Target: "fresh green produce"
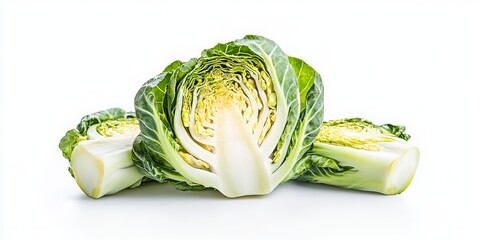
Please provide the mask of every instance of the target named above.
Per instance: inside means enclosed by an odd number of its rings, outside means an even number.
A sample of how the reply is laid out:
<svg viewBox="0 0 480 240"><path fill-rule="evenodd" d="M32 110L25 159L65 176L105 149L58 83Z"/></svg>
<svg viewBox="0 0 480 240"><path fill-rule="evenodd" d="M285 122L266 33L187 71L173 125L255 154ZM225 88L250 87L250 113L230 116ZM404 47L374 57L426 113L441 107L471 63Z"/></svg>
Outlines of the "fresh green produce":
<svg viewBox="0 0 480 240"><path fill-rule="evenodd" d="M323 122L324 98L322 79L312 67L300 59L286 55L275 42L260 36L250 35L232 42L218 44L212 48L204 50L199 57L186 62L174 61L159 74L142 85L134 99L135 113L114 108L85 116L77 127L67 132L60 142L60 148L70 163L69 171L85 194L93 198L97 198L139 185L142 181L151 180L171 183L179 190L194 190L215 189L228 197L268 194L280 184L291 179L387 194L398 194L406 189L414 176L419 159L419 149L406 142L411 137L405 133L405 128L389 124L376 125L364 119L354 118Z"/></svg>
<svg viewBox="0 0 480 240"><path fill-rule="evenodd" d="M404 127L390 124L376 125L366 120L357 118L334 120L323 123L319 134L313 144L313 148L309 150L291 173L297 180L325 184L354 189L378 192L385 194L399 194L407 188L413 178L419 159L419 151L417 147L410 145L407 141L410 137L405 131Z"/></svg>
<svg viewBox="0 0 480 240"><path fill-rule="evenodd" d="M68 159L70 163L69 170L79 186L85 194L93 198L98 198L108 194L112 194L129 187L134 187L139 185L144 177L133 163L131 157L131 151L133 142L139 131L138 123L133 112L127 112L118 108L114 108L94 113L83 117L78 125L75 129L69 130L61 140L59 146L63 153L64 157Z"/></svg>
<svg viewBox="0 0 480 240"><path fill-rule="evenodd" d="M319 74L302 60L287 56L275 42L262 37L250 35L236 41L218 45L203 51L200 58L195 58L183 63L176 60L160 74L144 84L138 92L135 99L135 107L140 126L141 132L135 141L133 149L133 160L146 176L161 182L172 182L178 189L187 190L216 189L228 197L268 194L279 184L286 181L293 167L310 147L319 131L323 116L323 85Z"/></svg>

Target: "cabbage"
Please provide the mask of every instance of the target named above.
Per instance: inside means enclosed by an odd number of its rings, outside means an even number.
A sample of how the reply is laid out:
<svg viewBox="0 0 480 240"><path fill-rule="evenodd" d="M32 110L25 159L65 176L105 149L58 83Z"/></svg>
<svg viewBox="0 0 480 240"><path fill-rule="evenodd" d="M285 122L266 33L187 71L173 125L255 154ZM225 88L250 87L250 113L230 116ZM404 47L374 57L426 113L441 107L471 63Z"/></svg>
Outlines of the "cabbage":
<svg viewBox="0 0 480 240"><path fill-rule="evenodd" d="M350 118L348 119L332 120L323 124L319 134L313 144L313 148L306 153L302 160L298 162L291 174L296 180L316 183L320 183L353 189L377 192L390 195L402 193L413 179L419 160L419 152L418 148L408 143L410 136L405 133L405 127L391 124L376 125L367 120L359 118Z"/></svg>
<svg viewBox="0 0 480 240"><path fill-rule="evenodd" d="M133 147L133 161L147 177L161 182L168 181L181 190L199 190L207 188L214 188L228 197L268 194L281 183L288 180L292 169L310 147L319 132L323 117L323 87L320 75L302 60L287 56L274 41L261 37L249 35L242 39L218 45L202 52L201 57L185 62L176 61L169 65L162 73L148 81L141 87L135 98L135 109L141 132L135 140Z"/></svg>
<svg viewBox="0 0 480 240"><path fill-rule="evenodd" d="M326 184L346 188L390 194L398 194L405 190L412 180L419 160L419 149L406 141L411 137L405 131L405 127L389 124L377 125L365 119L351 118L323 122L323 102L324 96L322 80L319 74L303 60L286 55L275 42L260 36L248 35L242 39L217 45L202 52L200 56L185 62L174 61L159 74L142 85L135 96L135 113L114 108L84 116L77 127L67 132L60 142L60 148L70 164L69 170L82 190L90 197L97 198L140 185L142 181L152 180L171 183L179 190L194 190L215 189L230 198L252 195L262 195L270 193L280 184L292 179L299 181Z"/></svg>
<svg viewBox="0 0 480 240"><path fill-rule="evenodd" d="M64 157L68 159L70 164L69 171L76 181L78 185L85 194L93 198L99 198L105 195L112 194L129 187L135 187L139 185L144 177L132 161L131 156L132 145L135 138L139 132L139 126L137 121L133 112L126 112L118 107L94 113L83 117L78 125L75 129L69 130L61 140L59 146L63 153Z"/></svg>

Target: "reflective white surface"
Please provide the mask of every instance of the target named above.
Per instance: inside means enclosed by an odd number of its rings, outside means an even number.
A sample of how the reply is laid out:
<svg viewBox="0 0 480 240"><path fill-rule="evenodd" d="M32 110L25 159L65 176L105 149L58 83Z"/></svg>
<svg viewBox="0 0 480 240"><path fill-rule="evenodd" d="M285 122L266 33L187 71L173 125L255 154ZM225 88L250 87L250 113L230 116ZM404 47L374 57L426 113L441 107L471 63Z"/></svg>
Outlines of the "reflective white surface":
<svg viewBox="0 0 480 240"><path fill-rule="evenodd" d="M211 239L477 239L480 212L478 192L479 146L478 110L480 70L480 33L478 29L480 5L472 1L404 1L400 4L388 4L378 1L315 3L311 1L253 1L229 3L213 1L179 3L148 1L125 1L78 1L1 1L0 35L0 239ZM310 184L286 183L267 196L228 199L213 191L199 192L181 192L168 185L150 184L95 201L83 195L67 171L67 163L57 146L64 133L75 126L83 115L110 107L133 109L133 97L143 82L156 75L170 62L199 56L202 50L250 33L261 35L275 40L287 54L304 59L322 75L325 87L325 118L363 117L378 123L403 124L412 136L411 142L420 148L421 158L417 173L410 187L400 196L387 196Z"/></svg>

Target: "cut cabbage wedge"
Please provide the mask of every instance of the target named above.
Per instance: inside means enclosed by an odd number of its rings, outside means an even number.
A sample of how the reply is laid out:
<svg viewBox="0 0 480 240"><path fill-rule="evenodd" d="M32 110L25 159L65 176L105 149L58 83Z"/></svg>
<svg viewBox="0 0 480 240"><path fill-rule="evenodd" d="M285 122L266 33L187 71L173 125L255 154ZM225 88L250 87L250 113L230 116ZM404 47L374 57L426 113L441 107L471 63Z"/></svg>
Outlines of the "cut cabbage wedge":
<svg viewBox="0 0 480 240"><path fill-rule="evenodd" d="M138 186L145 177L134 164L132 160L132 146L135 138L140 132L138 123L133 112L127 112L118 108L113 108L91 114L83 117L78 125L75 129L69 130L61 140L59 146L62 151L64 156L69 160L70 165L69 170L80 188L85 194L92 198L99 198L105 195L113 194L124 189Z"/></svg>
<svg viewBox="0 0 480 240"><path fill-rule="evenodd" d="M364 119L353 118L351 119L333 120L323 124L321 130L314 143L312 148L297 165L293 173L297 180L332 185L345 188L377 192L389 195L401 193L407 188L414 177L420 156L419 149L406 141L411 137L405 133L405 127L388 124L376 125Z"/></svg>

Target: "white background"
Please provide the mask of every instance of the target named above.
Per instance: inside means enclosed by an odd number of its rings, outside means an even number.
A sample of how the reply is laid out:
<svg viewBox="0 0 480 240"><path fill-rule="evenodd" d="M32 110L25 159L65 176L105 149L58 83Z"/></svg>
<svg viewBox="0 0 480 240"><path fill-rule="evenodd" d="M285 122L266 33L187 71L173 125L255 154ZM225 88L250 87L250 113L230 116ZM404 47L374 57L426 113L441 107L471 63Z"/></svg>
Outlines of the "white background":
<svg viewBox="0 0 480 240"><path fill-rule="evenodd" d="M379 1L332 1L315 3L311 1L191 1L174 3L170 1L77 1L20 1L1 2L0 35L0 184L0 239L300 239L480 239L478 230L480 219L479 176L480 160L479 147L480 5L471 1L406 1L390 4ZM421 149L421 160L417 174L408 190L397 196L386 196L311 184L288 183L279 187L270 195L229 200L214 192L179 192L169 185L150 184L95 201L85 197L67 171L68 164L57 147L60 138L86 114L111 107L133 108L133 97L143 82L156 75L171 61L198 57L201 51L218 43L240 38L247 34L258 34L275 40L286 53L304 59L322 75L325 87L325 118L363 117L378 123L404 124L412 137L411 142Z"/></svg>

